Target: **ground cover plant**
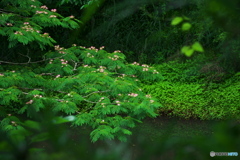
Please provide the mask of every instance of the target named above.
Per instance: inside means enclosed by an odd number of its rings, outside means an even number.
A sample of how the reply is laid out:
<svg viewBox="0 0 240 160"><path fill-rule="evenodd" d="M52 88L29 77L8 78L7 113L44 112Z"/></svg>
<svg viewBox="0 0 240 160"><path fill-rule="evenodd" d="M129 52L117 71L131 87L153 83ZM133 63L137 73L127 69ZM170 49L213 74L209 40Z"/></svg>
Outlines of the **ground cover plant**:
<svg viewBox="0 0 240 160"><path fill-rule="evenodd" d="M146 93L150 94L158 99L164 107L158 111L171 116L176 116L184 118L199 118L203 120L225 119L232 118L239 119L240 105L240 94L239 90L240 86L239 79L239 73L232 74L224 72L224 71L219 64L215 64L215 66L209 62L211 58L201 54L200 55L196 55L195 59L185 61L177 60L164 63L155 66L157 69L162 71L165 79L159 83L157 83L150 85L143 85L143 89Z"/></svg>

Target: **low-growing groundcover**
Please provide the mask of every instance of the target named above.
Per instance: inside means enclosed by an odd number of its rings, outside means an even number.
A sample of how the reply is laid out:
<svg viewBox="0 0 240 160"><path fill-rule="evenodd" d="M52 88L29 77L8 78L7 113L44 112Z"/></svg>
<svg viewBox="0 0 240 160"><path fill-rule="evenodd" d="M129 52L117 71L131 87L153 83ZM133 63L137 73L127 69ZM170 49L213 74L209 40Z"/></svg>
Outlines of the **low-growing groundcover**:
<svg viewBox="0 0 240 160"><path fill-rule="evenodd" d="M204 55L198 55L195 59L182 62L177 60L173 61L154 66L162 72L165 79L163 81L149 85L144 84L142 88L143 88L146 93L150 94L159 100L164 107L160 108L159 112L164 113L171 116L176 116L184 118L198 118L204 120L214 120L235 119L239 119L240 109L240 78L239 73L232 74L224 72L224 71L219 64L214 64L217 62L211 62L211 60Z"/></svg>

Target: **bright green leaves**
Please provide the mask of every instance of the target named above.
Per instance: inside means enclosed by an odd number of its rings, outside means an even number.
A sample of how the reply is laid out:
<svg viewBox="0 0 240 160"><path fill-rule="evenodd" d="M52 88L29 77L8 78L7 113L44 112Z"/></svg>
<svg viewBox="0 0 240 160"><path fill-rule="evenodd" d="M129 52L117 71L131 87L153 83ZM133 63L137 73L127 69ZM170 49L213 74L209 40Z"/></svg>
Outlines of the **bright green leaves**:
<svg viewBox="0 0 240 160"><path fill-rule="evenodd" d="M16 105L18 100L21 105L16 113L23 114L27 113L30 117L35 113L39 113L49 108L53 113L59 113L64 116L74 114L78 114L75 121L71 122L75 125L87 125L93 128L101 128L102 124L106 126L103 131L95 130L92 134L93 141L103 138L116 137L121 140L125 140L124 135L132 134L127 130L122 127L132 127L136 125L132 118L123 118L127 115L140 120L147 116L156 117L155 111L160 105L148 98L144 94L137 85L136 80L158 80L161 76L154 68L144 64L141 65L137 63L129 64L124 63L124 57L120 52L112 53L108 53L102 50L98 54L98 50L93 48L85 49L75 46L75 51L72 47L70 50L55 46L55 52L48 52L46 55L47 59L45 64L38 70L31 69L31 65L26 69L19 69L19 71L5 72L1 72L1 79L6 79L4 87L0 92L0 96L5 97L7 92L12 85L15 85L14 90L14 94L10 94L2 105L7 106L11 105L10 101ZM87 64L81 63L90 58L95 59ZM58 119L60 124L66 121L62 119ZM17 98L21 95L21 99ZM117 115L125 115L123 117Z"/></svg>
<svg viewBox="0 0 240 160"><path fill-rule="evenodd" d="M185 31L189 30L190 29L192 25L189 23L184 23L182 26L182 30Z"/></svg>
<svg viewBox="0 0 240 160"><path fill-rule="evenodd" d="M93 142L95 142L99 139L110 139L110 140L114 138L113 134L111 134L112 130L113 130L110 126L104 125L100 125L98 128L91 132L90 137L91 135L92 141Z"/></svg>
<svg viewBox="0 0 240 160"><path fill-rule="evenodd" d="M182 27L181 27L183 31L185 31L189 30L192 26L190 23L186 22L183 21L187 21L190 19L186 17L176 17L171 21L171 25L177 25L182 23Z"/></svg>
<svg viewBox="0 0 240 160"><path fill-rule="evenodd" d="M183 18L181 17L176 17L172 20L171 25L176 25L180 24L183 20Z"/></svg>
<svg viewBox="0 0 240 160"><path fill-rule="evenodd" d="M191 55L195 52L193 51L204 52L203 48L199 42L195 42L192 46L186 46L182 47L181 52L182 53L186 55L188 57L193 56Z"/></svg>
<svg viewBox="0 0 240 160"><path fill-rule="evenodd" d="M18 96L22 93L21 92L20 90L15 88L16 87L10 87L12 88L8 88L6 89L0 90L0 96L1 102L0 100L0 105L11 105L11 102L19 102Z"/></svg>
<svg viewBox="0 0 240 160"><path fill-rule="evenodd" d="M204 52L204 50L202 46L199 42L195 42L192 46L183 46L181 49L181 53L185 54L188 57L192 56L192 54L196 51L200 52ZM181 27L183 31L187 31L191 29L190 28L193 26L188 22L184 22L184 21L188 21L190 19L186 17L176 17L172 20L171 25L177 25L183 22L182 27Z"/></svg>
<svg viewBox="0 0 240 160"><path fill-rule="evenodd" d="M187 46L184 46L183 48L182 46L181 53L183 53L187 56L189 57L192 56L193 52L194 54L194 51L191 47Z"/></svg>
<svg viewBox="0 0 240 160"><path fill-rule="evenodd" d="M112 139L116 137L121 140L126 140L125 135L131 135L130 131L125 128L135 127L135 122L134 118L139 120L147 116L155 116L154 111L159 105L150 101L138 87L138 81L146 80L150 82L160 80L160 74L153 67L135 62L132 64L128 64L125 59L125 55L119 51L115 51L111 53L106 52L102 47L98 49L94 47L87 48L78 46L74 44L72 48L64 48L57 45L45 54L43 58L33 57L27 53L21 53L26 59L26 67L19 66L15 67L13 71L9 71L10 65L2 67L0 75L0 104L4 110L2 115L11 114L15 113L33 117L37 114L42 114L47 110L53 113L59 114L63 117L74 114L76 117L63 118L59 117L54 119L54 124L59 124L71 121L75 126L86 125L91 126L94 130L91 135L93 141L104 138ZM29 48L29 44L38 44L42 50L46 46L52 46L56 41L47 33L41 31L46 27L50 27L54 26L72 29L78 28L81 22L72 16L64 17L56 13L56 9L50 10L45 6L33 6L27 10L28 17L24 17L19 11L26 7L17 4L24 1L19 1L13 4L9 3L10 6L17 5L21 7L14 9L14 14L10 14L3 15L4 19L1 25L0 32L1 35L8 36L9 46L13 47L20 43L24 45L24 51L33 51ZM41 141L49 136L44 133L34 136L33 141ZM39 127L33 128L34 123L26 122L26 125L37 131ZM16 126L8 124L9 130ZM42 64L31 61L36 59Z"/></svg>
<svg viewBox="0 0 240 160"><path fill-rule="evenodd" d="M193 51L204 52L204 50L202 46L199 42L195 42L192 46L192 48L195 50Z"/></svg>
<svg viewBox="0 0 240 160"><path fill-rule="evenodd" d="M76 19L72 16L66 17L61 16L60 14L56 13L56 10L49 10L47 6L40 6L40 4L37 0L32 1L28 0L29 1L17 1L15 4L12 0L2 6L3 10L6 6L7 10L12 7L12 11L8 13L4 13L0 14L1 18L0 25L4 27L0 27L0 34L9 37L9 48L14 47L17 43L21 43L25 46L31 42L37 42L41 49L45 49L45 45L53 46L53 43L57 42L49 36L48 33L41 33L43 28L44 27L61 26L65 28L71 29L75 29L79 27L80 21Z"/></svg>

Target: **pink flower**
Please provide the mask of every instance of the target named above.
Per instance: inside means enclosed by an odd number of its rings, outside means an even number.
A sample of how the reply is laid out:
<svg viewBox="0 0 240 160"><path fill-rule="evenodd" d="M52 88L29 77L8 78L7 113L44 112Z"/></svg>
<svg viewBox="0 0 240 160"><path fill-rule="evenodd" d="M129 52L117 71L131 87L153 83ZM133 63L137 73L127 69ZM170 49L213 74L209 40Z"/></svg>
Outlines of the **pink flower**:
<svg viewBox="0 0 240 160"><path fill-rule="evenodd" d="M26 102L26 104L32 104L33 102L33 100L29 100L31 101Z"/></svg>
<svg viewBox="0 0 240 160"><path fill-rule="evenodd" d="M6 25L8 26L12 26L12 23L7 23Z"/></svg>
<svg viewBox="0 0 240 160"><path fill-rule="evenodd" d="M48 9L49 8L45 5L41 6L40 8L44 9Z"/></svg>
<svg viewBox="0 0 240 160"><path fill-rule="evenodd" d="M56 12L58 10L56 9L51 9L52 12Z"/></svg>
<svg viewBox="0 0 240 160"><path fill-rule="evenodd" d="M56 18L58 16L54 15L50 15L49 17L52 18Z"/></svg>
<svg viewBox="0 0 240 160"><path fill-rule="evenodd" d="M150 103L153 103L154 101L155 100L150 100Z"/></svg>

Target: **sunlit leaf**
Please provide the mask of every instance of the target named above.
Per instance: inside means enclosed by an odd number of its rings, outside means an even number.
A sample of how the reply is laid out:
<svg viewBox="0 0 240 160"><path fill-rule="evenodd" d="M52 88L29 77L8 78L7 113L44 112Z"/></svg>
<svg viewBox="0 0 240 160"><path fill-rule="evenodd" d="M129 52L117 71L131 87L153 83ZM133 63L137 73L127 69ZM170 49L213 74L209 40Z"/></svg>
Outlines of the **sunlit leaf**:
<svg viewBox="0 0 240 160"><path fill-rule="evenodd" d="M182 22L183 20L183 18L181 17L176 17L172 20L171 25L176 25Z"/></svg>
<svg viewBox="0 0 240 160"><path fill-rule="evenodd" d="M192 46L192 47L195 51L204 52L204 50L202 46L199 42L195 42Z"/></svg>
<svg viewBox="0 0 240 160"><path fill-rule="evenodd" d="M189 23L184 23L182 26L182 30L185 31L189 30L190 29L192 25Z"/></svg>

